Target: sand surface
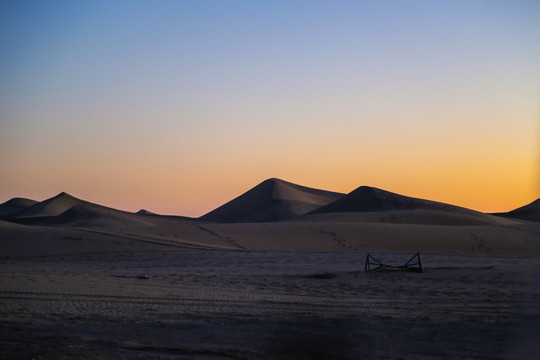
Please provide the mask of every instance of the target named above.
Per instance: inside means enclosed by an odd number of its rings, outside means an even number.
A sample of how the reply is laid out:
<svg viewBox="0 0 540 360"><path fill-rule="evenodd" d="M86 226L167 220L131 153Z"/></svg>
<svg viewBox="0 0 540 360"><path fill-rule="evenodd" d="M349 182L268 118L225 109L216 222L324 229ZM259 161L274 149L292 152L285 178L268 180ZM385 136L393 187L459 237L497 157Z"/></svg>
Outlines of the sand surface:
<svg viewBox="0 0 540 360"><path fill-rule="evenodd" d="M429 359L537 359L540 355L539 334L540 308L540 258L424 253L425 273L399 272L364 273L365 252L272 252L216 250L165 249L157 245L154 249L116 251L42 256L20 256L0 259L0 294L0 358L27 359L125 359ZM402 264L411 254L381 252L373 254L389 263Z"/></svg>
<svg viewBox="0 0 540 360"><path fill-rule="evenodd" d="M346 196L270 179L213 212L217 220L129 213L88 202L63 193L41 202L16 198L0 206L0 359L516 359L540 359L540 222L490 215L445 204L410 198L371 188L362 188ZM400 272L364 273L364 262L368 253L391 265L402 265L415 253L421 252L425 273ZM327 210L316 213L309 210L322 206Z"/></svg>

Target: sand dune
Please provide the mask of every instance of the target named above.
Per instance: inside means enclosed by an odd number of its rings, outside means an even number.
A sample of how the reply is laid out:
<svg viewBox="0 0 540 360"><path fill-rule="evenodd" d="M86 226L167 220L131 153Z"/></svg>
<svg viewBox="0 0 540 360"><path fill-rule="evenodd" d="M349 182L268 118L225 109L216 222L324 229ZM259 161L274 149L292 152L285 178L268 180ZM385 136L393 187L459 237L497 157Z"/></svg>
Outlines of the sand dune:
<svg viewBox="0 0 540 360"><path fill-rule="evenodd" d="M19 224L7 221L1 220L0 221L0 230L3 229L4 229L23 228L24 226Z"/></svg>
<svg viewBox="0 0 540 360"><path fill-rule="evenodd" d="M448 204L405 196L372 187L361 186L350 193L331 203L316 209L302 217L302 221L330 221L392 223L446 225L476 225L499 224L515 224L515 222L472 210Z"/></svg>
<svg viewBox="0 0 540 360"><path fill-rule="evenodd" d="M145 209L143 209L139 210L136 214L143 215L160 215L153 212L151 212Z"/></svg>
<svg viewBox="0 0 540 360"><path fill-rule="evenodd" d="M0 218L6 218L14 216L26 208L37 203L38 202L30 199L22 198L14 198L0 204Z"/></svg>
<svg viewBox="0 0 540 360"><path fill-rule="evenodd" d="M282 221L290 220L299 221L344 222L360 222L447 225L506 225L516 224L515 221L444 203L405 196L372 187L361 186L347 195L308 188L276 179L269 179L240 196L200 218L204 221L226 223L244 223Z"/></svg>
<svg viewBox="0 0 540 360"><path fill-rule="evenodd" d="M306 251L430 251L460 253L513 254L536 256L540 253L540 224L513 218L496 216L438 202L404 196L375 188L363 186L346 195L302 186L277 179L268 179L242 195L198 219L175 216L163 216L144 211L133 213L118 210L85 201L64 193L38 203L24 199L14 199L0 206L13 216L0 218L24 225L15 225L0 221L0 246L5 253L10 253L14 239L27 243L26 237L38 241L40 232L52 244L65 244L67 239L85 239L98 242L124 239L174 247L194 247L222 249ZM539 202L533 202L519 211L535 211ZM68 248L74 251L77 243L69 242ZM51 249L60 249L62 246L51 245Z"/></svg>
<svg viewBox="0 0 540 360"><path fill-rule="evenodd" d="M88 202L76 198L66 193L63 192L53 197L26 207L22 208L15 213L11 214L12 217L20 219L40 218L60 215L62 213L74 206L78 204L83 204Z"/></svg>
<svg viewBox="0 0 540 360"><path fill-rule="evenodd" d="M466 209L443 203L400 195L395 193L368 186L361 186L339 199L329 204L312 211L312 213L358 212L371 212L390 211L410 209L457 210L466 210Z"/></svg>
<svg viewBox="0 0 540 360"><path fill-rule="evenodd" d="M526 205L505 213L498 213L492 214L502 217L520 219L525 220L536 221L540 221L540 198Z"/></svg>
<svg viewBox="0 0 540 360"><path fill-rule="evenodd" d="M57 216L50 217L38 223L38 225L65 225L81 227L108 227L131 226L152 225L152 222L142 215L135 214L91 204L77 204Z"/></svg>
<svg viewBox="0 0 540 360"><path fill-rule="evenodd" d="M343 194L339 193L305 187L278 179L273 178L265 181L236 198L203 216L200 219L205 221L239 223L244 222L259 222L278 221L305 214L313 210L329 203L343 196Z"/></svg>
<svg viewBox="0 0 540 360"><path fill-rule="evenodd" d="M152 225L152 222L142 215L135 214L107 207L76 198L64 192L41 202L36 202L32 200L22 201L18 203L27 204L31 204L26 206L21 206L16 210L12 211L1 217L10 221L27 224L43 226L56 226L60 225L65 226L90 227L110 227Z"/></svg>

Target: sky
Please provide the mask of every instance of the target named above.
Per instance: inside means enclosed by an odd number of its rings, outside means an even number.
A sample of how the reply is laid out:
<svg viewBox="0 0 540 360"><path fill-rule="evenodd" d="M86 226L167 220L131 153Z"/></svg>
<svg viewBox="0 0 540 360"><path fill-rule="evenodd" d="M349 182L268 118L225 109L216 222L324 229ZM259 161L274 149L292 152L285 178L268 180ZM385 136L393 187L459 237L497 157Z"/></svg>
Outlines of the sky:
<svg viewBox="0 0 540 360"><path fill-rule="evenodd" d="M0 1L0 203L16 196L43 200L64 191L79 198L128 211L148 210L164 214L199 216L236 197L267 178L275 177L306 186L347 193L364 184L405 195L445 202L487 212L507 211L540 198L540 1L171 1Z"/></svg>

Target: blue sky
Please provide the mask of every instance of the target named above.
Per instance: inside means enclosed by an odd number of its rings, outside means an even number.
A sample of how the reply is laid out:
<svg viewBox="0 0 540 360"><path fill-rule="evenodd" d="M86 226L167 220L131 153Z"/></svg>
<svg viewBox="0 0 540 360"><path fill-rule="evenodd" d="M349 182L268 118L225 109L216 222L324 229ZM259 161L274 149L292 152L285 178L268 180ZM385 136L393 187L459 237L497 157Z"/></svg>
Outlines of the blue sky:
<svg viewBox="0 0 540 360"><path fill-rule="evenodd" d="M204 212L254 183L270 176L344 192L365 184L485 209L498 210L540 195L538 171L540 48L540 3L534 1L195 1L1 1L0 6L0 106L1 118L0 151L7 155L0 163L6 174L0 181L2 200L14 196L44 197L60 189L128 208L144 203L166 212ZM522 189L498 203L492 200L495 193L511 189ZM503 179L494 186L484 186L494 178ZM202 187L218 187L210 196ZM163 188L149 193L143 187ZM132 193L140 193L142 198L133 200ZM121 186L129 179L134 185Z"/></svg>

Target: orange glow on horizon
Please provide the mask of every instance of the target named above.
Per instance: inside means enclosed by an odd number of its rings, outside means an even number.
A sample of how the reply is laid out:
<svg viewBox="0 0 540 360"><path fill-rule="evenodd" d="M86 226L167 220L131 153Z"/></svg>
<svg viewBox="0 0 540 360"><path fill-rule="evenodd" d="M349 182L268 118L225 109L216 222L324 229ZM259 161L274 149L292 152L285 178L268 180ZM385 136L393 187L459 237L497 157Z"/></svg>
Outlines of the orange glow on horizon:
<svg viewBox="0 0 540 360"><path fill-rule="evenodd" d="M10 2L0 13L5 32L0 90L0 202L19 196L42 200L64 191L85 200L133 212L143 208L156 213L198 216L212 210L272 176L305 186L346 193L364 184L404 195L453 204L486 212L505 212L540 198L540 128L538 46L540 27L537 16L540 5L533 2L483 3L393 2L390 13L387 3L352 1L336 6L327 2L311 3L308 10L302 2L205 3L203 2L139 2L135 3L75 2L70 6L52 2L44 13L41 6Z"/></svg>

